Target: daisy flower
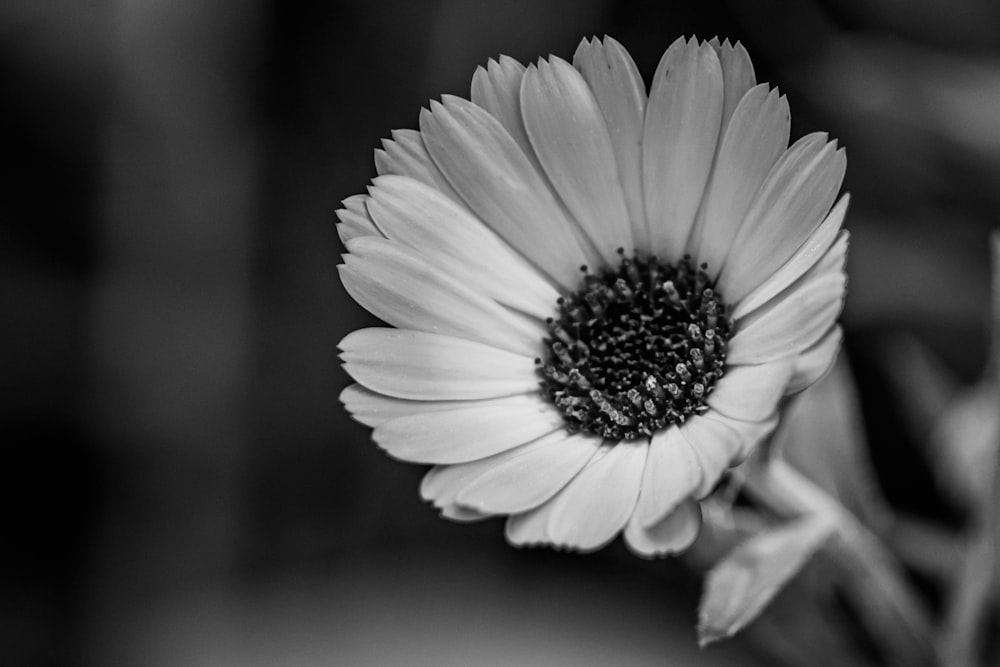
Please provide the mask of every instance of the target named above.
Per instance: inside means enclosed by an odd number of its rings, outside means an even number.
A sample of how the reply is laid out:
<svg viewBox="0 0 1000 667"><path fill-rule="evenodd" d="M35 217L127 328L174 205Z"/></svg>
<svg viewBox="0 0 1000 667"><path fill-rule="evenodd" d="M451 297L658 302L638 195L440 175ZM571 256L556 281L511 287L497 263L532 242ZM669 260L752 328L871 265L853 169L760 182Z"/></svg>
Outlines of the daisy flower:
<svg viewBox="0 0 1000 667"><path fill-rule="evenodd" d="M691 546L701 527L700 500L776 426L780 399L813 383L832 364L842 337L836 323L845 294L846 195L835 206L847 159L823 133L809 134L789 146L789 110L785 97L756 80L747 52L739 43L679 39L663 54L648 94L631 56L613 39L582 41L571 63L553 56L528 67L503 56L474 72L470 101L447 95L420 112L419 131L397 130L375 155L378 174L367 193L345 199L338 230L348 252L339 268L344 287L359 304L392 327L355 330L340 343L345 370L356 380L340 397L355 419L374 428L373 439L395 459L432 465L420 493L454 521L506 515L506 538L515 545L545 544L583 551L598 549L622 532L630 549L644 557L673 553Z"/></svg>

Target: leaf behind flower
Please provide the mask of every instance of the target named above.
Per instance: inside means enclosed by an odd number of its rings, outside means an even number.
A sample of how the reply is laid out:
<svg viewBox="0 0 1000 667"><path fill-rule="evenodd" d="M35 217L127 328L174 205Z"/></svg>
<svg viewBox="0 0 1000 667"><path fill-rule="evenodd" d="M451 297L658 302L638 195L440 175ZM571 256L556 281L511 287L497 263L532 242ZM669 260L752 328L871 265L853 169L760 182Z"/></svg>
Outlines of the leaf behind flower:
<svg viewBox="0 0 1000 667"><path fill-rule="evenodd" d="M808 516L758 534L741 543L708 573L699 610L698 637L701 646L732 636L753 621L776 595L803 567L833 531L834 525L827 517Z"/></svg>

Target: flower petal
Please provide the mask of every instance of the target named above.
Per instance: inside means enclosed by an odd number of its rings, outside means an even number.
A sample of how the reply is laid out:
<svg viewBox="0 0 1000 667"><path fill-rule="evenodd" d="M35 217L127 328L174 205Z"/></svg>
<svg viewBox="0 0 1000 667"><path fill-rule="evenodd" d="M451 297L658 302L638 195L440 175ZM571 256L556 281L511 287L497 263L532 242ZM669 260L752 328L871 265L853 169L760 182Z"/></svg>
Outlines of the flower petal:
<svg viewBox="0 0 1000 667"><path fill-rule="evenodd" d="M710 412L705 415L692 418L681 427L681 435L687 440L703 472L699 485L694 491L693 495L700 499L710 494L725 471L743 461L765 436L770 435L777 423L777 412L772 412L771 417L758 422L743 421L729 418L722 414Z"/></svg>
<svg viewBox="0 0 1000 667"><path fill-rule="evenodd" d="M777 410L769 416L759 421L749 421L730 418L717 411L708 411L699 418L708 421L720 422L736 432L738 439L735 451L727 449L727 454L731 459L730 467L742 463L764 439L772 434L778 423L780 412Z"/></svg>
<svg viewBox="0 0 1000 667"><path fill-rule="evenodd" d="M344 208L337 210L336 214L340 222L337 226L338 235L345 246L352 239L363 236L371 236L382 237L383 235L373 222L367 208L368 195L355 195L343 200Z"/></svg>
<svg viewBox="0 0 1000 667"><path fill-rule="evenodd" d="M440 464L461 463L484 458L526 443L560 428L563 424L561 415L538 395L522 395L484 401L469 401L467 406L446 410L419 413L390 420L376 426L373 435L376 442L395 458L414 462Z"/></svg>
<svg viewBox="0 0 1000 667"><path fill-rule="evenodd" d="M563 210L541 175L499 122L485 111L469 102L445 95L443 104L432 102L430 111L424 110L420 117L422 134L431 157L466 203L476 214L516 250L566 288L575 289L580 281L579 266L583 264L595 265L597 257Z"/></svg>
<svg viewBox="0 0 1000 667"><path fill-rule="evenodd" d="M505 537L511 546L530 546L554 544L549 532L549 512L545 510L552 501L532 511L509 516L505 524Z"/></svg>
<svg viewBox="0 0 1000 667"><path fill-rule="evenodd" d="M526 69L520 62L506 55L500 55L499 61L490 59L486 68L478 67L473 77L471 89L471 101L488 112L503 126L525 154L540 170L523 123L521 112L521 84Z"/></svg>
<svg viewBox="0 0 1000 667"><path fill-rule="evenodd" d="M452 465L436 465L424 475L420 485L420 494L423 500L433 503L437 508L442 509L448 506L456 506L459 493L478 476L489 470L497 458L511 455L524 449L532 447L534 443L529 443L497 455L474 461ZM539 439L543 440L557 434L554 433Z"/></svg>
<svg viewBox="0 0 1000 667"><path fill-rule="evenodd" d="M814 344L831 329L841 311L846 289L846 277L843 270L848 240L847 231L842 231L838 241L827 251L826 255L803 276L762 307L757 309L737 323L736 335L728 342L727 362L735 364L751 364L764 363L778 358L796 355Z"/></svg>
<svg viewBox="0 0 1000 667"><path fill-rule="evenodd" d="M734 366L727 367L725 374L718 382L706 401L709 406L723 415L734 419L746 421L762 421L773 413L779 399L782 395L792 371L792 362L788 359L782 359L771 363L756 365Z"/></svg>
<svg viewBox="0 0 1000 667"><path fill-rule="evenodd" d="M421 133L415 130L404 129L391 131L392 140L382 140L383 149L375 151L375 160L376 170L379 175L398 175L412 178L436 189L457 203L462 201L432 160L426 148Z"/></svg>
<svg viewBox="0 0 1000 667"><path fill-rule="evenodd" d="M840 188L846 166L846 159L843 150L837 150L834 142L826 143L826 134L816 133L802 138L787 150L777 161L757 194L733 243L731 252L724 265L718 283L720 290L732 304L738 302L786 262L809 238L828 212Z"/></svg>
<svg viewBox="0 0 1000 667"><path fill-rule="evenodd" d="M555 544L586 551L597 549L611 540L623 527L634 509L639 492L642 473L649 445L641 441L617 444L603 457L596 457L551 501L550 532Z"/></svg>
<svg viewBox="0 0 1000 667"><path fill-rule="evenodd" d="M635 515L642 527L649 527L659 522L672 511L699 486L702 476L702 472L693 451L676 426L653 435L642 481L640 497L635 511Z"/></svg>
<svg viewBox="0 0 1000 667"><path fill-rule="evenodd" d="M491 458L493 465L463 488L456 499L459 504L480 511L495 514L514 514L528 511L547 501L568 483L592 458L601 444L601 438L582 435L571 435L562 430L540 439L541 446L529 445Z"/></svg>
<svg viewBox="0 0 1000 667"><path fill-rule="evenodd" d="M741 43L737 41L733 46L727 38L721 45L716 37L708 41L715 50L720 61L724 85L724 101L722 117L722 128L724 132L738 104L743 97L756 83L755 73L749 55Z"/></svg>
<svg viewBox="0 0 1000 667"><path fill-rule="evenodd" d="M475 522L491 518L491 515L482 513L457 505L447 505L442 507L440 513L442 517L458 522L467 523Z"/></svg>
<svg viewBox="0 0 1000 667"><path fill-rule="evenodd" d="M700 44L694 39L687 43L681 38L674 42L663 56L655 73L645 119L643 139L643 171L646 211L651 237L650 251L666 261L675 262L683 256L710 173L720 129L724 97L722 71L716 52L708 43Z"/></svg>
<svg viewBox="0 0 1000 667"><path fill-rule="evenodd" d="M517 511L526 511L542 503L555 493L586 464L599 448L602 440L594 437L568 434L564 429L559 429L528 443L486 458L459 464L434 466L423 478L420 489L421 497L441 508L451 505L461 505L472 510L459 497L468 491L474 504L498 502L504 506L521 507ZM553 473L554 479L546 479L532 470L532 462ZM506 499L499 498L489 488L506 482L518 489L496 489L496 493L505 495ZM485 509L480 506L480 511L492 513L511 513L508 509Z"/></svg>
<svg viewBox="0 0 1000 667"><path fill-rule="evenodd" d="M543 275L509 247L463 206L452 201L434 189L410 178L395 176L383 176L374 179L369 208L372 217L387 237L414 249L431 264L468 286L487 295L508 306L543 319L553 314L559 294Z"/></svg>
<svg viewBox="0 0 1000 667"><path fill-rule="evenodd" d="M532 392L539 385L534 359L475 342L444 335L390 328L369 328L354 331L340 342L345 371L357 381L376 392L399 398L419 400L464 400L499 397Z"/></svg>
<svg viewBox="0 0 1000 667"><path fill-rule="evenodd" d="M512 516L507 527L507 536L512 543L519 545L543 542L560 547L582 551L593 551L607 544L624 526L635 507L648 445L638 441L603 446L582 471L553 498L540 507L525 514Z"/></svg>
<svg viewBox="0 0 1000 667"><path fill-rule="evenodd" d="M787 147L790 127L790 116L787 101L775 91L769 91L765 83L750 90L740 101L724 134L716 163L700 216L700 223L689 247L692 256L708 264L710 272L718 274L755 195L777 159Z"/></svg>
<svg viewBox="0 0 1000 667"><path fill-rule="evenodd" d="M836 325L817 343L796 358L793 373L785 394L794 394L800 392L814 384L824 377L834 365L843 340L842 328Z"/></svg>
<svg viewBox="0 0 1000 667"><path fill-rule="evenodd" d="M365 215L367 215L367 206L368 196L364 194L356 194L346 198L341 202L346 210Z"/></svg>
<svg viewBox="0 0 1000 667"><path fill-rule="evenodd" d="M686 422L680 432L688 442L703 473L699 484L693 494L696 498L701 499L709 495L717 484L723 472L733 464L741 441L738 433L720 422L695 417Z"/></svg>
<svg viewBox="0 0 1000 667"><path fill-rule="evenodd" d="M359 384L351 384L343 390L339 398L353 418L365 425L373 427L395 418L427 412L442 411L467 407L472 404L468 401L420 401L392 398L372 391Z"/></svg>
<svg viewBox="0 0 1000 667"><path fill-rule="evenodd" d="M736 305L733 315L736 319L741 319L776 296L797 280L822 259L837 238L849 205L850 195L844 195L838 202L811 236L784 265Z"/></svg>
<svg viewBox="0 0 1000 667"><path fill-rule="evenodd" d="M650 242L646 219L642 190L642 144L643 126L647 96L644 83L632 58L619 42L606 36L602 42L583 40L574 55L573 64L579 70L592 91L605 120L611 140L620 182L625 199L634 242L638 248L648 248Z"/></svg>
<svg viewBox="0 0 1000 667"><path fill-rule="evenodd" d="M353 239L348 246L350 253L344 256L345 264L338 266L346 290L360 304L379 318L396 327L449 335L475 340L524 355L537 355L545 332L544 327L504 308L488 298L440 271L398 243L372 237Z"/></svg>
<svg viewBox="0 0 1000 667"><path fill-rule="evenodd" d="M625 544L637 555L649 558L682 552L692 545L700 533L702 522L701 507L696 501L688 500L679 505L659 522L648 527L643 526L635 513L630 519L624 531Z"/></svg>
<svg viewBox="0 0 1000 667"><path fill-rule="evenodd" d="M568 63L553 56L548 63L543 60L528 69L522 82L521 103L525 127L536 154L554 188L608 266L616 266L621 259L616 252L617 247L634 248L627 209L621 186L611 141L601 110L583 77Z"/></svg>

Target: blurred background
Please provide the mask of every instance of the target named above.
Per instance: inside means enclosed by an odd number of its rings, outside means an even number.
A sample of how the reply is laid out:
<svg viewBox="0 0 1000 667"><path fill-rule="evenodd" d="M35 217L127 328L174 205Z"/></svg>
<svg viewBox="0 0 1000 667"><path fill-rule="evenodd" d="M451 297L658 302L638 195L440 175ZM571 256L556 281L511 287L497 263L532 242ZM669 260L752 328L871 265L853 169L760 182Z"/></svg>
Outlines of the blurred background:
<svg viewBox="0 0 1000 667"><path fill-rule="evenodd" d="M371 153L393 128L415 128L421 106L443 93L466 95L474 68L503 52L526 62L551 53L570 59L582 36L611 34L630 50L648 84L662 51L679 35L720 36L746 44L760 80L779 85L792 104L793 136L824 129L847 147L852 239L845 330L875 471L890 505L948 531L960 528L961 512L941 491L917 447L897 385L901 336L958 383L974 381L987 358L989 310L988 234L1000 218L1000 7L990 0L695 1L581 0L282 2L263 0L3 0L0 4L0 219L0 283L3 567L0 596L0 663L15 665L200 665L753 664L771 664L776 656L744 638L699 652L693 628L700 581L681 560L647 562L631 557L619 543L587 557L507 547L499 520L464 526L443 521L417 495L423 468L391 461L370 442L368 429L350 421L336 397L349 380L339 367L336 344L349 331L375 322L345 294L335 273L341 251L333 213L343 198L362 191L375 173Z"/></svg>

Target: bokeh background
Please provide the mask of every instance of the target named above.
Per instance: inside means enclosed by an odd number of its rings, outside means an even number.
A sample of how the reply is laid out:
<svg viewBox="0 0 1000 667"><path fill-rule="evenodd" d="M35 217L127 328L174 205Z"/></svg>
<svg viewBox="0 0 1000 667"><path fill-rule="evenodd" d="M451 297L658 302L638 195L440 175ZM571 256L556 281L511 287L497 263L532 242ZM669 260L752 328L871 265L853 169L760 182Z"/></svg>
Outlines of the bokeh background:
<svg viewBox="0 0 1000 667"><path fill-rule="evenodd" d="M962 381L976 378L987 356L989 306L988 234L1000 215L1000 9L992 0L693 1L573 0L307 2L254 0L4 0L0 5L0 253L2 574L0 593L0 662L13 665L218 665L769 664L774 657L743 639L698 651L693 627L700 580L684 562L636 560L619 543L587 557L507 547L499 520L463 526L442 521L417 495L422 468L389 460L336 401L348 379L338 366L336 343L350 330L375 323L340 288L334 210L375 176L372 152L391 129L416 127L419 108L442 93L467 95L474 67L503 52L525 62L553 53L569 59L582 36L611 34L629 48L648 83L662 52L678 35L724 36L747 45L760 80L779 85L791 102L794 137L822 128L847 146L851 214L850 292L843 322L878 477L891 504L948 529L960 521L915 449L892 388L893 349L902 333L918 341Z"/></svg>

